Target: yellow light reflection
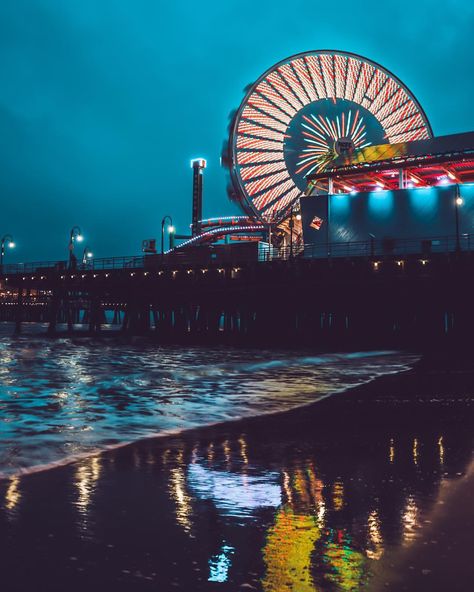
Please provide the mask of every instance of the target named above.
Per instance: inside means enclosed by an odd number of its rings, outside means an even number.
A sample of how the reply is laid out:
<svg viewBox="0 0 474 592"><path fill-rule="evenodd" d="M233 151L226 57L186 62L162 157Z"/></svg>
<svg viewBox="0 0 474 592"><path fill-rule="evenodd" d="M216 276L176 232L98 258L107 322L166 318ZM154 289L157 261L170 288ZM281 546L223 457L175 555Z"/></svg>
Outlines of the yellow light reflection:
<svg viewBox="0 0 474 592"><path fill-rule="evenodd" d="M310 498L308 490L308 486L305 473L300 469L296 469L294 476L294 488L298 494L299 499L306 508L310 506Z"/></svg>
<svg viewBox="0 0 474 592"><path fill-rule="evenodd" d="M413 442L413 461L416 466L418 466L419 455L418 446L418 441L416 437Z"/></svg>
<svg viewBox="0 0 474 592"><path fill-rule="evenodd" d="M291 507L287 506L280 510L276 516L275 523L268 531L267 541L263 551L263 556L266 567L266 574L262 581L262 587L265 592L314 592L315 588L310 569L311 565L311 557L315 543L320 537L320 530L313 515L296 515Z"/></svg>
<svg viewBox="0 0 474 592"><path fill-rule="evenodd" d="M14 477L10 479L8 487L5 494L5 506L8 511L11 512L16 508L19 503L21 499L21 492L19 488L20 479L18 477Z"/></svg>
<svg viewBox="0 0 474 592"><path fill-rule="evenodd" d="M333 506L334 510L338 511L342 509L344 505L344 489L342 481L336 481L333 486Z"/></svg>
<svg viewBox="0 0 474 592"><path fill-rule="evenodd" d="M373 560L379 560L382 556L384 552L383 539L380 526L380 519L377 510L374 510L369 514L367 524L368 532L369 546L366 551L366 556Z"/></svg>
<svg viewBox="0 0 474 592"><path fill-rule="evenodd" d="M314 506L318 508L322 502L324 504L322 493L324 486L322 481L316 477L316 472L314 467L311 463L307 469L307 474L309 482L309 487Z"/></svg>
<svg viewBox="0 0 474 592"><path fill-rule="evenodd" d="M244 435L241 435L238 441L240 445L240 453L244 464L246 465L249 463L247 451L247 444Z"/></svg>
<svg viewBox="0 0 474 592"><path fill-rule="evenodd" d="M211 442L208 447L207 454L207 459L209 463L213 463L212 462L214 459L214 444Z"/></svg>
<svg viewBox="0 0 474 592"><path fill-rule="evenodd" d="M186 492L186 478L183 466L171 469L170 476L170 484L171 496L175 503L176 507L176 519L179 525L183 528L186 533L190 533L192 525L191 521L192 509L190 501L190 497Z"/></svg>
<svg viewBox="0 0 474 592"><path fill-rule="evenodd" d="M389 454L389 459L390 463L393 463L395 458L395 449L394 442L393 438L390 439Z"/></svg>
<svg viewBox="0 0 474 592"><path fill-rule="evenodd" d="M95 456L80 462L76 470L75 477L75 483L78 493L78 498L76 504L82 514L87 515L90 505L91 497L94 492L101 473L101 461L99 456Z"/></svg>
<svg viewBox="0 0 474 592"><path fill-rule="evenodd" d="M414 496L410 494L407 499L407 503L404 512L402 516L403 538L404 543L408 544L414 541L416 537L416 530L418 526L418 515L419 513Z"/></svg>
<svg viewBox="0 0 474 592"><path fill-rule="evenodd" d="M443 441L443 436L440 436L438 440L438 444L439 456L440 465L444 465L444 461L445 451Z"/></svg>
<svg viewBox="0 0 474 592"><path fill-rule="evenodd" d="M283 471L283 487L288 503L291 504L293 503L293 498L291 488L291 483L290 476L287 471Z"/></svg>

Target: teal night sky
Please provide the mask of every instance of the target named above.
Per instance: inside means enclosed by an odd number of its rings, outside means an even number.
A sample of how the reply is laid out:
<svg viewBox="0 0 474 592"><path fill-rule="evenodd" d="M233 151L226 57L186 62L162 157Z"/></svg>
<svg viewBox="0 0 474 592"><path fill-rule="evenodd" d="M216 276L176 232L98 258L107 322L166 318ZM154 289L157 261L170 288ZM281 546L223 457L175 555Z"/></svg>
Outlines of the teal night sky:
<svg viewBox="0 0 474 592"><path fill-rule="evenodd" d="M244 0L240 2L128 0L2 0L0 4L0 234L12 233L19 247L6 261L66 259L69 228L79 224L96 256L139 254L143 238L158 237L162 215L172 214L178 232L187 232L191 214L191 158L201 156L209 160L205 179L204 212L206 216L238 212L226 197L226 176L218 163L223 143L226 138L229 112L238 107L245 87L276 62L296 53L316 49L336 49L358 53L387 67L411 89L425 110L436 135L474 130L472 99L474 95L473 65L474 4L469 0L419 1L391 3L376 1L327 3L305 0Z"/></svg>

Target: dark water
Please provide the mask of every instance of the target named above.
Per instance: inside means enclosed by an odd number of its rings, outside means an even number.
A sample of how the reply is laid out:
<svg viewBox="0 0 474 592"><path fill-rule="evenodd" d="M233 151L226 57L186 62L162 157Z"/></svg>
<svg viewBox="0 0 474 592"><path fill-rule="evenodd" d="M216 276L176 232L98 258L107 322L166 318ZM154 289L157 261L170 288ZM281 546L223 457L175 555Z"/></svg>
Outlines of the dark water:
<svg viewBox="0 0 474 592"><path fill-rule="evenodd" d="M266 413L285 410L312 402L349 386L367 381L377 376L402 370L413 360L413 356L387 352L373 352L325 355L218 348L174 348L67 339L48 340L37 336L25 336L20 338L0 337L0 476L6 476L82 457L96 451L147 437L172 433L195 427Z"/></svg>

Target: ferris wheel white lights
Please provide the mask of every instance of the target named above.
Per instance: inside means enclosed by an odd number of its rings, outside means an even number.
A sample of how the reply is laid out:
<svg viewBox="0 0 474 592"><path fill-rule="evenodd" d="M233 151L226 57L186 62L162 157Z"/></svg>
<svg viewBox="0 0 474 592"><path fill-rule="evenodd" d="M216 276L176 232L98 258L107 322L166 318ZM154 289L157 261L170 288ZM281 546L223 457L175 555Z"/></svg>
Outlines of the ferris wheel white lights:
<svg viewBox="0 0 474 592"><path fill-rule="evenodd" d="M246 211L265 221L278 219L305 188L305 175L322 169L338 155L375 144L402 142L432 137L430 125L422 109L414 97L401 81L379 65L357 55L326 50L303 53L278 63L261 76L249 90L240 107L234 120L229 141L229 150L225 160L229 168L236 199L240 201Z"/></svg>

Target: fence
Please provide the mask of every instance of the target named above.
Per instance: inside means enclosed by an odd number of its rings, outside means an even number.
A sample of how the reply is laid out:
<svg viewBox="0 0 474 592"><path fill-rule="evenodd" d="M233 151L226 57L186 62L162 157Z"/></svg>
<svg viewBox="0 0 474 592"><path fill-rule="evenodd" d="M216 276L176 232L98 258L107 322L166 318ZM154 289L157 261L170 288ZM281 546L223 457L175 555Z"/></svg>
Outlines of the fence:
<svg viewBox="0 0 474 592"><path fill-rule="evenodd" d="M428 257L432 254L438 254L473 250L474 234L463 234L458 236L444 236L407 239L396 239L388 238L380 239L370 238L364 241L324 243L287 246L283 248L269 247L260 250L248 259L235 261L231 258L223 259L209 254L208 264L245 263L285 260L304 258L352 258L365 257L378 258L414 255ZM185 264L196 263L195 254L187 256L186 249L178 249L168 255L138 256L99 258L71 267L68 261L31 262L4 265L0 270L1 275L38 273L54 271L72 271L83 272L99 270L141 269L147 267L165 267ZM200 263L206 263L205 257L200 259ZM203 250L208 248L203 246Z"/></svg>

